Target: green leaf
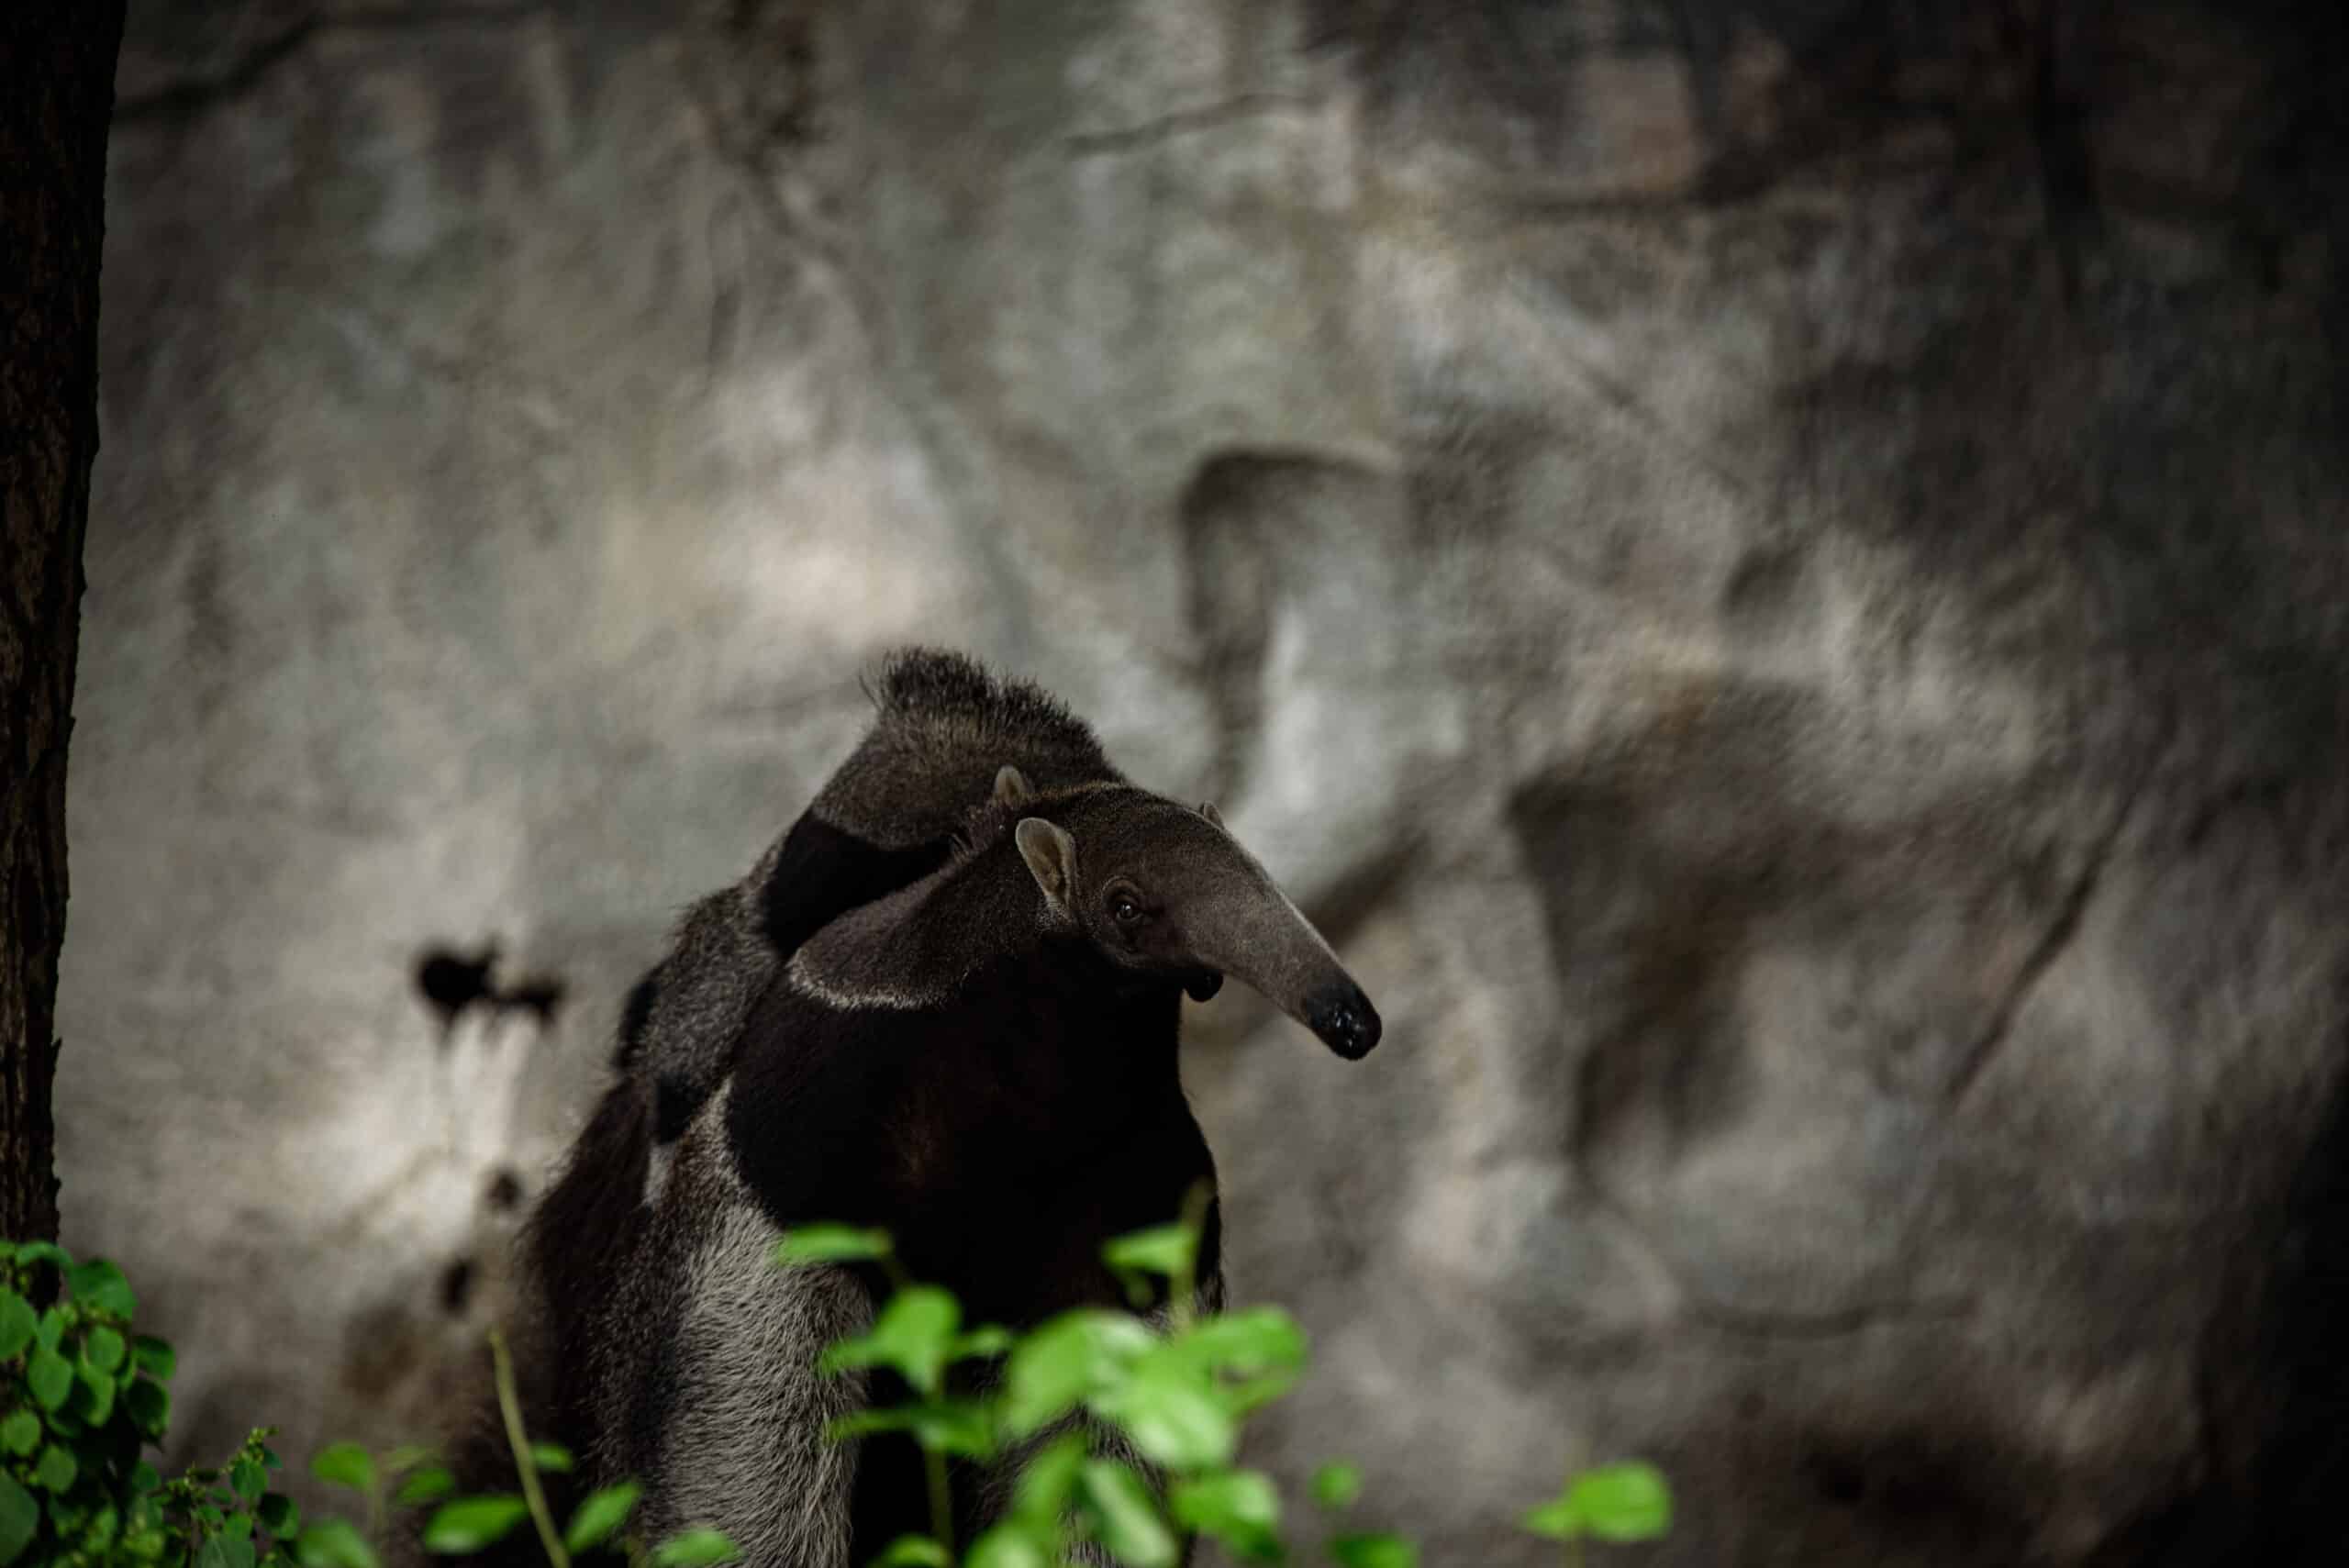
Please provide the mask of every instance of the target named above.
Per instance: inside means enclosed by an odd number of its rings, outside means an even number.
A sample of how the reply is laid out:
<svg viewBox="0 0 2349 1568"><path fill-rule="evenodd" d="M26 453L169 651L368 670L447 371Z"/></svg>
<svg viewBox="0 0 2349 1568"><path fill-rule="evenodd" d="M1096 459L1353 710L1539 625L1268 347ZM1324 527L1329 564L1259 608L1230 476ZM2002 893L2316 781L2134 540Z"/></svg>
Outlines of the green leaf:
<svg viewBox="0 0 2349 1568"><path fill-rule="evenodd" d="M72 1366L52 1349L41 1347L33 1351L27 1369L27 1380L35 1399L44 1409L55 1411L63 1404L74 1384Z"/></svg>
<svg viewBox="0 0 2349 1568"><path fill-rule="evenodd" d="M1143 1273L1173 1279L1193 1268L1197 1240L1187 1227L1171 1223L1112 1239L1103 1247L1103 1257L1112 1270L1121 1273Z"/></svg>
<svg viewBox="0 0 2349 1568"><path fill-rule="evenodd" d="M352 1524L339 1518L313 1522L302 1531L296 1542L295 1556L304 1568L378 1568L378 1555Z"/></svg>
<svg viewBox="0 0 2349 1568"><path fill-rule="evenodd" d="M78 1395L73 1407L76 1413L93 1428L103 1427L111 1416L115 1402L117 1384L112 1376L89 1365L85 1362L76 1369Z"/></svg>
<svg viewBox="0 0 2349 1568"><path fill-rule="evenodd" d="M907 1407L861 1410L830 1420L826 1427L826 1440L836 1444L875 1435L912 1430L915 1407Z"/></svg>
<svg viewBox="0 0 2349 1568"><path fill-rule="evenodd" d="M137 1365L150 1375L162 1382L169 1382L175 1373L175 1353L169 1342L152 1336L140 1335L131 1340L132 1356Z"/></svg>
<svg viewBox="0 0 2349 1568"><path fill-rule="evenodd" d="M726 1535L713 1529L699 1528L685 1530L655 1547L650 1557L654 1568L709 1568L738 1561L742 1553Z"/></svg>
<svg viewBox="0 0 2349 1568"><path fill-rule="evenodd" d="M438 1451L429 1445L406 1444L393 1448L384 1457L382 1468L386 1475L395 1476L436 1459Z"/></svg>
<svg viewBox="0 0 2349 1568"><path fill-rule="evenodd" d="M43 1262L53 1263L61 1270L72 1267L72 1258L60 1245L44 1240L17 1243L15 1261L20 1267L28 1267Z"/></svg>
<svg viewBox="0 0 2349 1568"><path fill-rule="evenodd" d="M67 1270L68 1285L75 1302L87 1310L108 1314L128 1320L136 1315L136 1297L119 1267L105 1259L95 1259Z"/></svg>
<svg viewBox="0 0 2349 1568"><path fill-rule="evenodd" d="M215 1535L205 1539L195 1556L194 1568L228 1568L227 1543L221 1537Z"/></svg>
<svg viewBox="0 0 2349 1568"><path fill-rule="evenodd" d="M790 1268L841 1262L877 1260L892 1256L894 1247L887 1231L829 1224L798 1227L785 1232L771 1255L777 1267Z"/></svg>
<svg viewBox="0 0 2349 1568"><path fill-rule="evenodd" d="M1134 1568L1172 1568L1179 1554L1178 1542L1165 1523L1150 1491L1130 1468L1113 1461L1088 1460L1081 1475L1084 1494L1096 1515L1100 1540L1118 1559Z"/></svg>
<svg viewBox="0 0 2349 1568"><path fill-rule="evenodd" d="M507 1496L488 1496L451 1501L437 1511L426 1526L420 1540L427 1551L452 1555L474 1553L504 1538L527 1517L528 1508L522 1498Z"/></svg>
<svg viewBox="0 0 2349 1568"><path fill-rule="evenodd" d="M53 1493L63 1493L72 1487L79 1473L79 1463L72 1452L53 1443L43 1449L34 1469L32 1479L44 1489Z"/></svg>
<svg viewBox="0 0 2349 1568"><path fill-rule="evenodd" d="M1559 1541L1580 1540L1586 1532L1584 1521L1579 1508L1572 1498L1563 1494L1527 1512L1520 1518L1520 1527L1535 1535Z"/></svg>
<svg viewBox="0 0 2349 1568"><path fill-rule="evenodd" d="M85 1363L98 1372L111 1373L122 1365L128 1349L124 1338L118 1331L109 1327L100 1325L92 1328L84 1339L83 1355Z"/></svg>
<svg viewBox="0 0 2349 1568"><path fill-rule="evenodd" d="M150 1439L160 1440L167 1427L170 1407L169 1392L161 1384L143 1380L132 1385L122 1396L123 1403L140 1432Z"/></svg>
<svg viewBox="0 0 2349 1568"><path fill-rule="evenodd" d="M1121 1384L1092 1397L1094 1411L1121 1426L1142 1455L1175 1470L1193 1470L1229 1463L1237 1442L1237 1423L1208 1378L1172 1346L1162 1346L1135 1364Z"/></svg>
<svg viewBox="0 0 2349 1568"><path fill-rule="evenodd" d="M922 1395L936 1395L960 1321L960 1305L949 1292L934 1286L914 1286L896 1293L865 1335L835 1342L825 1351L819 1365L828 1373L882 1364L895 1369Z"/></svg>
<svg viewBox="0 0 2349 1568"><path fill-rule="evenodd" d="M1157 1343L1148 1329L1131 1316L1092 1310L1077 1310L1052 1318L1026 1336L1013 1351L1006 1365L1004 1424L1017 1436L1041 1429L1119 1379Z"/></svg>
<svg viewBox="0 0 2349 1568"><path fill-rule="evenodd" d="M641 1486L633 1481L625 1481L595 1492L584 1499L573 1515L565 1533L564 1544L572 1552L579 1552L603 1542L626 1520L640 1496Z"/></svg>
<svg viewBox="0 0 2349 1568"><path fill-rule="evenodd" d="M1065 1433L1034 1453L1019 1474L1012 1516L1048 1529L1056 1529L1066 1513L1088 1457L1086 1440L1082 1432Z"/></svg>
<svg viewBox="0 0 2349 1568"><path fill-rule="evenodd" d="M1348 1507L1359 1497L1362 1488L1362 1477L1359 1469L1349 1462L1334 1462L1323 1465L1315 1472L1310 1484L1311 1494L1316 1503L1323 1508L1335 1510Z"/></svg>
<svg viewBox="0 0 2349 1568"><path fill-rule="evenodd" d="M12 1291L0 1291L0 1361L12 1360L22 1353L33 1341L38 1327L38 1318L29 1303L22 1296Z"/></svg>
<svg viewBox="0 0 2349 1568"><path fill-rule="evenodd" d="M1287 1313L1279 1308L1267 1307L1201 1319L1174 1341L1188 1356L1213 1369L1241 1374L1297 1371L1304 1365L1308 1354L1304 1333Z"/></svg>
<svg viewBox="0 0 2349 1568"><path fill-rule="evenodd" d="M399 1507L412 1507L439 1500L451 1494L455 1489L454 1478L447 1469L435 1465L417 1469L403 1478L393 1501Z"/></svg>
<svg viewBox="0 0 2349 1568"><path fill-rule="evenodd" d="M1342 1568L1418 1568L1418 1549L1410 1542L1392 1534L1368 1533L1337 1536L1328 1542L1329 1554Z"/></svg>
<svg viewBox="0 0 2349 1568"><path fill-rule="evenodd" d="M1297 1382L1297 1373L1283 1371L1242 1382L1219 1385L1219 1396L1225 1408L1237 1419L1285 1395Z"/></svg>
<svg viewBox="0 0 2349 1568"><path fill-rule="evenodd" d="M17 1457L28 1456L39 1444L43 1429L39 1418L32 1410L18 1408L0 1423L0 1449Z"/></svg>
<svg viewBox="0 0 2349 1568"><path fill-rule="evenodd" d="M570 1451L561 1445L551 1441L540 1440L530 1443L530 1452L533 1463L540 1471L562 1473L571 1473L574 1466L574 1461Z"/></svg>
<svg viewBox="0 0 2349 1568"><path fill-rule="evenodd" d="M150 1462L141 1460L134 1467L131 1473L131 1485L135 1491L141 1494L154 1491L161 1484L161 1475Z"/></svg>
<svg viewBox="0 0 2349 1568"><path fill-rule="evenodd" d="M973 1543L965 1558L965 1568L1053 1568L1059 1540L1057 1532L1048 1532L1031 1522L1005 1521L982 1533Z"/></svg>
<svg viewBox="0 0 2349 1568"><path fill-rule="evenodd" d="M293 1499L283 1494L271 1492L263 1495L257 1503L255 1515L261 1525L273 1536L283 1539L290 1539L299 1534L299 1510Z"/></svg>
<svg viewBox="0 0 2349 1568"><path fill-rule="evenodd" d="M1174 1484L1169 1501L1174 1520L1188 1529L1214 1535L1240 1555L1255 1562L1276 1562L1284 1554L1278 1529L1280 1499L1268 1478L1252 1471L1220 1471Z"/></svg>
<svg viewBox="0 0 2349 1568"><path fill-rule="evenodd" d="M896 1538L868 1568L953 1568L952 1555L935 1539L921 1535L907 1535Z"/></svg>
<svg viewBox="0 0 2349 1568"><path fill-rule="evenodd" d="M838 1442L881 1433L901 1431L911 1432L923 1448L961 1457L984 1459L992 1456L996 1448L992 1412L987 1406L972 1401L936 1401L904 1407L855 1412L828 1424L827 1439Z"/></svg>
<svg viewBox="0 0 2349 1568"><path fill-rule="evenodd" d="M1563 1499L1575 1510L1590 1537L1609 1542L1631 1542L1658 1539L1669 1529L1672 1509L1670 1489L1661 1472L1649 1463L1631 1462L1595 1468L1573 1478Z"/></svg>
<svg viewBox="0 0 2349 1568"><path fill-rule="evenodd" d="M956 1362L971 1359L991 1358L1003 1355L1009 1351L1016 1341L1009 1330L1000 1326L986 1324L961 1335L952 1344L950 1360Z"/></svg>
<svg viewBox="0 0 2349 1568"><path fill-rule="evenodd" d="M372 1455L364 1447L352 1442L339 1442L328 1446L314 1456L310 1467L312 1474L319 1480L370 1495L374 1492L378 1485L376 1470Z"/></svg>
<svg viewBox="0 0 2349 1568"><path fill-rule="evenodd" d="M974 1401L935 1401L913 1407L910 1428L918 1441L926 1449L965 1459L983 1460L994 1457L997 1444L992 1407Z"/></svg>
<svg viewBox="0 0 2349 1568"><path fill-rule="evenodd" d="M266 1488L266 1474L256 1459L239 1458L230 1466L229 1478L231 1488L239 1498L249 1504L258 1499Z"/></svg>
<svg viewBox="0 0 2349 1568"><path fill-rule="evenodd" d="M65 1332L72 1319L70 1309L62 1305L53 1305L42 1312L37 1325L36 1333L37 1344L54 1352L61 1346Z"/></svg>

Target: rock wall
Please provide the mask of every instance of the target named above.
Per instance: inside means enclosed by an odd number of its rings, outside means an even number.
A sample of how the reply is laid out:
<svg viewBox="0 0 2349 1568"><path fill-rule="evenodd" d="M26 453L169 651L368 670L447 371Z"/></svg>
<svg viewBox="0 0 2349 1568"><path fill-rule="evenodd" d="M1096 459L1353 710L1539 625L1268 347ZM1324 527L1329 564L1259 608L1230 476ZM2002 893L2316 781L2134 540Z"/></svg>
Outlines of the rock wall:
<svg viewBox="0 0 2349 1568"><path fill-rule="evenodd" d="M2349 114L2327 75L2349 38L2337 6L1787 0L1452 6L1289 0L571 3L146 0L134 6L111 158L101 451L89 544L58 1104L67 1240L121 1258L183 1351L183 1440L214 1449L264 1415L294 1440L406 1435L445 1406L503 1292L500 1241L591 1100L619 1002L679 905L744 870L861 730L860 664L907 638L960 644L1062 692L1142 782L1218 800L1380 1001L1388 1043L1349 1067L1236 993L1194 1012L1187 1073L1223 1166L1235 1289L1299 1311L1318 1362L1254 1456L1289 1481L1337 1452L1364 1462L1374 1516L1420 1534L1435 1564L1547 1562L1507 1523L1574 1459L1642 1452L1672 1473L1683 1515L1660 1564L2332 1562L2343 1198L2349 474L2343 455ZM499 940L507 975L560 980L558 1005L440 1017L417 992L418 955Z"/></svg>

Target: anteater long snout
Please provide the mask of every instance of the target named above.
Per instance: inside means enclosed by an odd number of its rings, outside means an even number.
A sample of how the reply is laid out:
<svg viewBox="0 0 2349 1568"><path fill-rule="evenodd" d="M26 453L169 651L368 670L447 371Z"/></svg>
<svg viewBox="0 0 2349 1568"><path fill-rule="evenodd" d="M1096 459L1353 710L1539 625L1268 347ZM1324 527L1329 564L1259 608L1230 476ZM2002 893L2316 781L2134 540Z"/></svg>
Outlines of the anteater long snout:
<svg viewBox="0 0 2349 1568"><path fill-rule="evenodd" d="M1218 899L1191 932L1195 951L1207 966L1253 987L1348 1061L1360 1059L1378 1043L1383 1029L1379 1016L1364 990L1345 970L1320 934L1262 871L1251 866L1250 886L1232 897Z"/></svg>
<svg viewBox="0 0 2349 1568"><path fill-rule="evenodd" d="M1378 1044L1383 1027L1377 1012L1359 985L1348 980L1323 989L1308 1001L1302 1015L1303 1020L1334 1052L1348 1060L1359 1060Z"/></svg>

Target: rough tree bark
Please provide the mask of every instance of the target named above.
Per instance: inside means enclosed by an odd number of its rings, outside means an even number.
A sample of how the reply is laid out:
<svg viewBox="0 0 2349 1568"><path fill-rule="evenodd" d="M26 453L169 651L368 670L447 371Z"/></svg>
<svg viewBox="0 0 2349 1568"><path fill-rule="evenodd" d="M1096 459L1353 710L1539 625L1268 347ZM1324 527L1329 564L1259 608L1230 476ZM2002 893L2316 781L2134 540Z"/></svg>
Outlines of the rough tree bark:
<svg viewBox="0 0 2349 1568"><path fill-rule="evenodd" d="M65 785L90 473L96 448L96 328L106 137L125 7L123 0L14 0L0 6L0 1236L54 1238L58 1224L50 1103L55 1061L54 1006L67 896Z"/></svg>

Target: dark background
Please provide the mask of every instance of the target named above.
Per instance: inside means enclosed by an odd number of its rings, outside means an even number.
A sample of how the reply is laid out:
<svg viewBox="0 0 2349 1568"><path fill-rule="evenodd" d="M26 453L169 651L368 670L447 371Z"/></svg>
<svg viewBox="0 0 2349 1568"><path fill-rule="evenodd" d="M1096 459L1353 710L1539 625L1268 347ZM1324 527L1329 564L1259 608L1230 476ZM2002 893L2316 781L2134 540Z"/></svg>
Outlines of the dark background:
<svg viewBox="0 0 2349 1568"><path fill-rule="evenodd" d="M506 4L139 0L122 51L107 192L100 412L70 798L73 871L57 1096L65 1240L120 1258L183 1356L176 1441L208 1455L258 1418L287 1422L291 1448L429 1429L506 1296L502 1240L593 1098L620 999L685 901L746 871L862 729L858 671L893 642L945 640L1044 682L1092 719L1139 781L1219 803L1381 1004L1387 1043L1350 1067L1236 991L1193 1013L1186 1074L1221 1161L1234 1292L1297 1311L1317 1364L1252 1455L1289 1482L1338 1453L1364 1462L1371 1515L1423 1537L1435 1564L1548 1561L1506 1526L1574 1461L1644 1454L1673 1475L1682 1515L1661 1564L2332 1562L2336 1492L2349 793L2343 11L2337 4L1515 3L867 0ZM499 940L507 979L560 981L551 1008L440 1018L416 989L418 955Z"/></svg>

